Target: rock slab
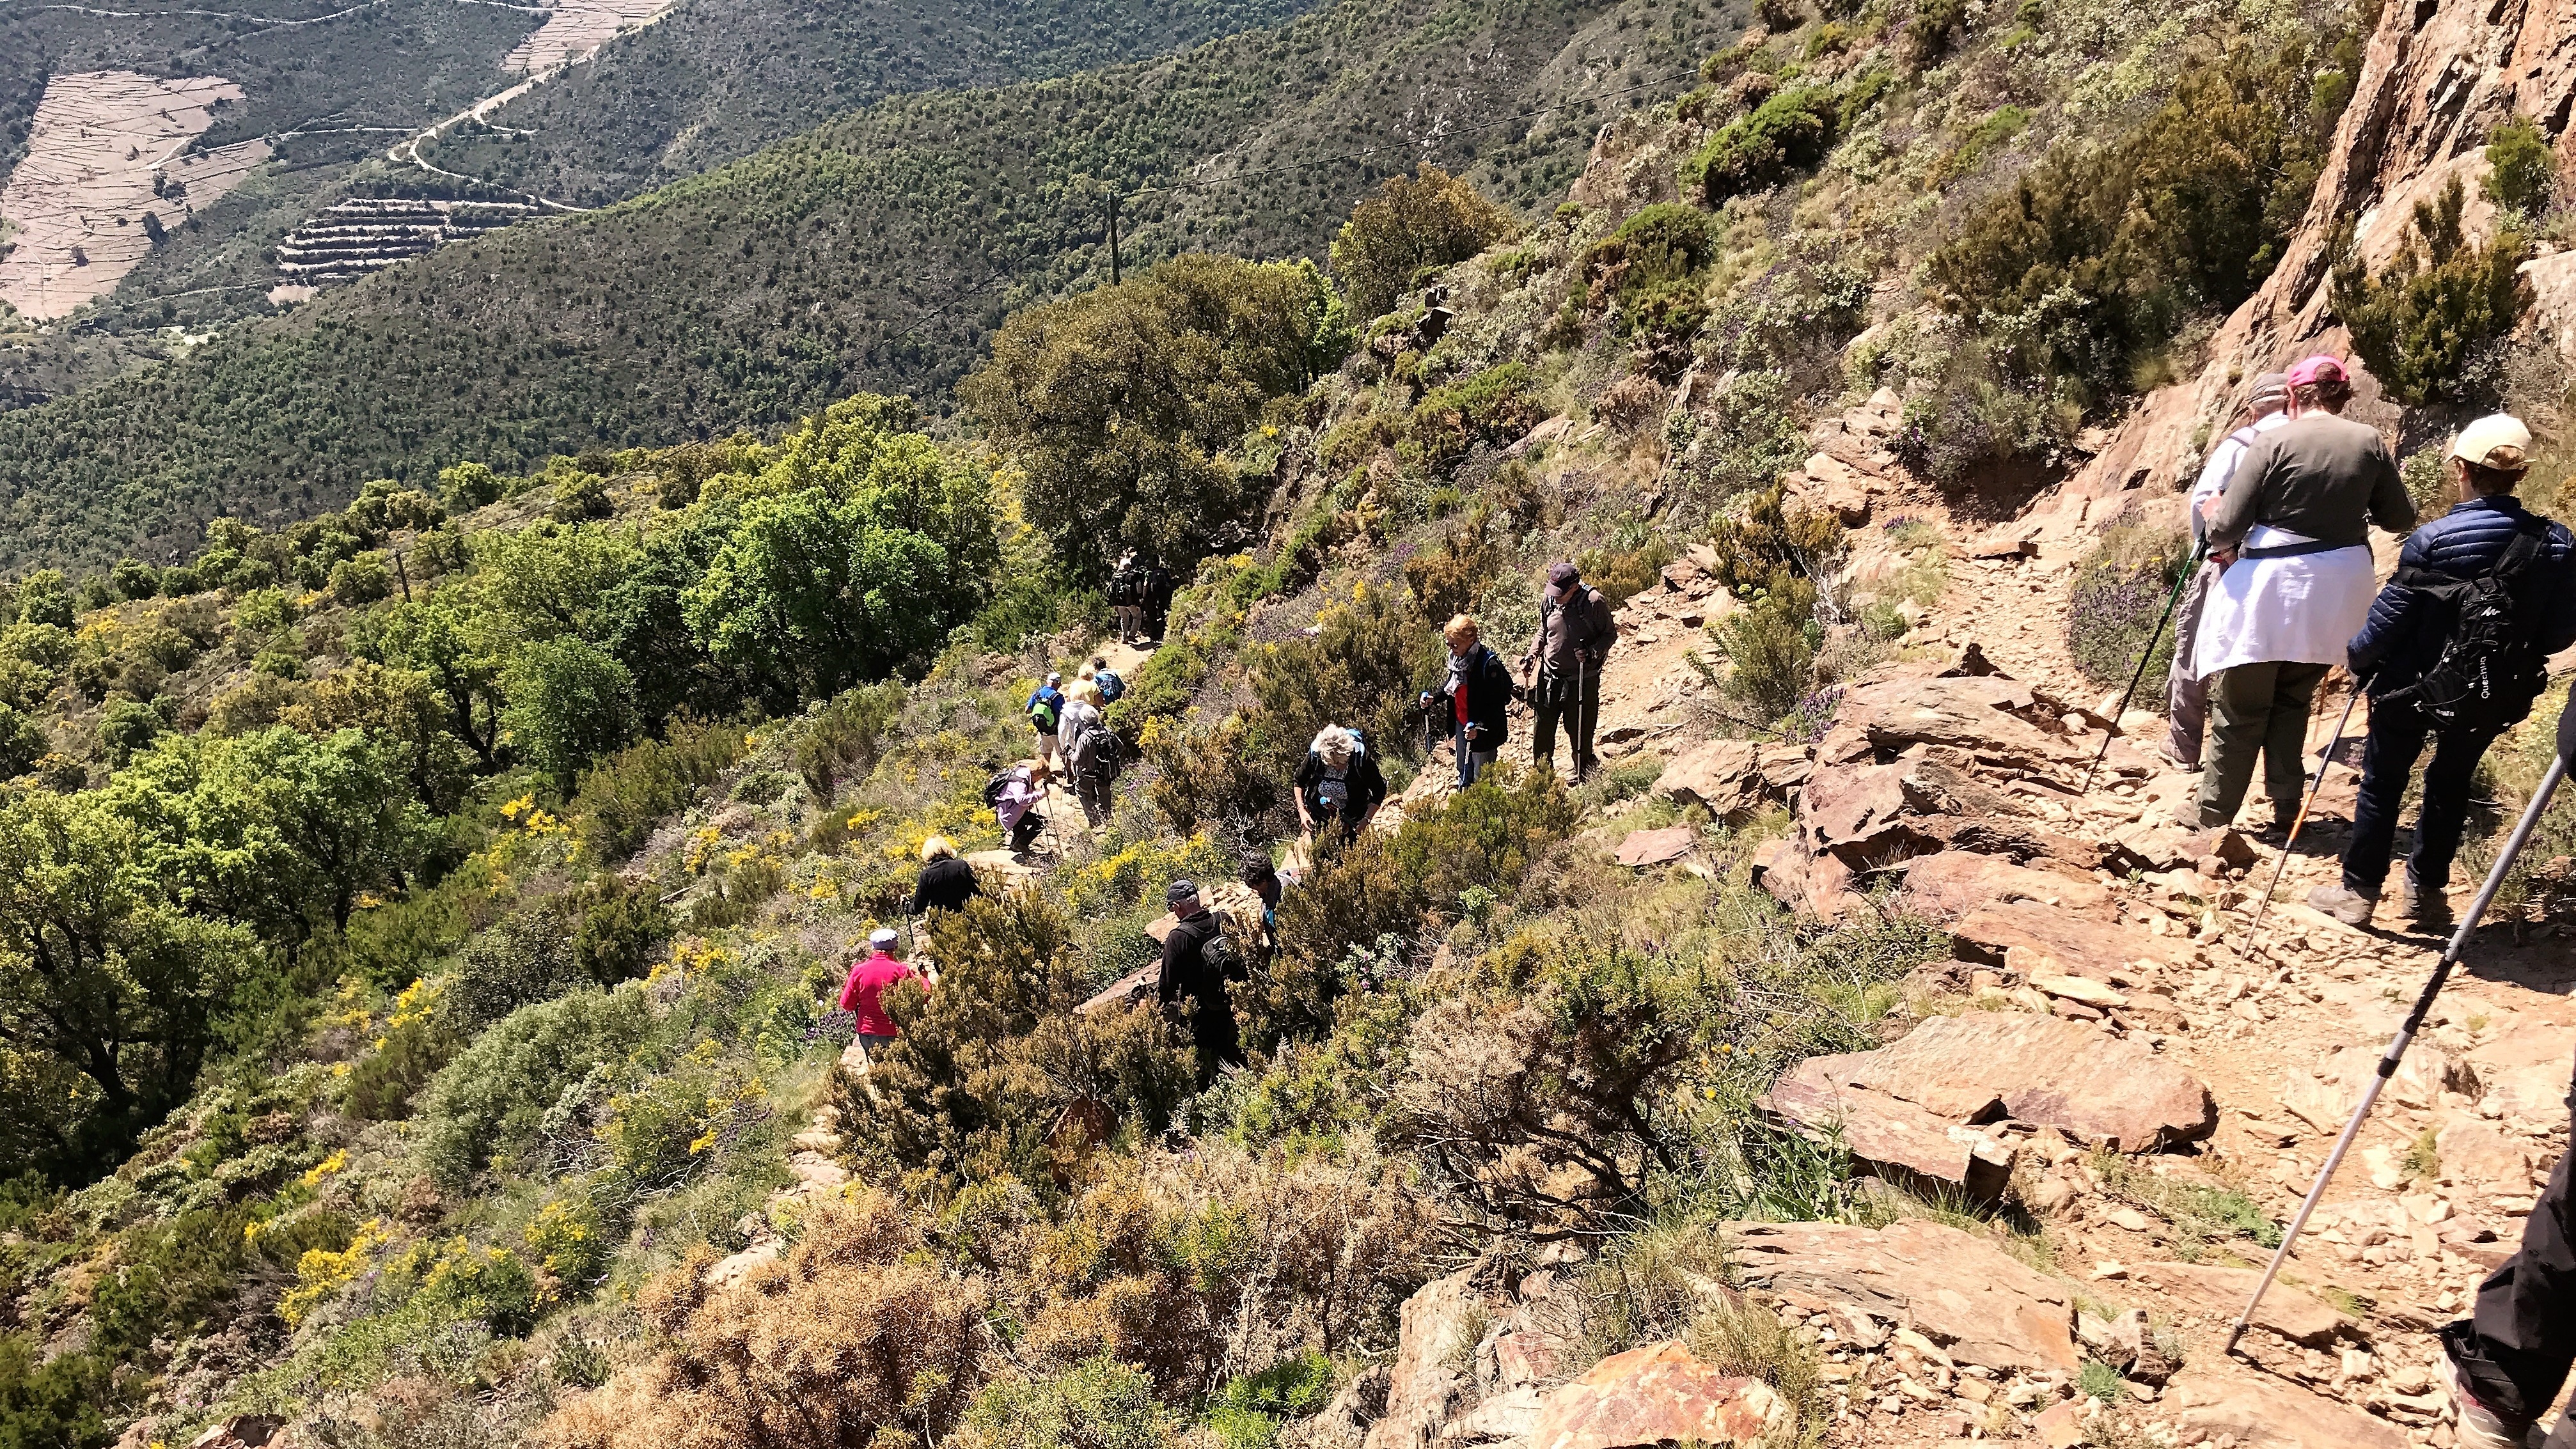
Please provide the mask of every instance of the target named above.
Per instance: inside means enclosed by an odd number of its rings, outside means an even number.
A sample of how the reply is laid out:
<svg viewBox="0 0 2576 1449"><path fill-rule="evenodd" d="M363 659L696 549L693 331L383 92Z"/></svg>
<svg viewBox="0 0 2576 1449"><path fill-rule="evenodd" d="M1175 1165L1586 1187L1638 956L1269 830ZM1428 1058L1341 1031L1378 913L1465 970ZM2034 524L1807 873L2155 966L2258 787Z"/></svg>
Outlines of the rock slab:
<svg viewBox="0 0 2576 1449"><path fill-rule="evenodd" d="M1793 1074L1811 1081L1876 1092L1915 1104L1939 1118L1967 1126L2005 1115L2129 1153L2153 1151L2206 1137L2216 1128L2217 1111L2206 1086L2193 1075L2141 1047L2081 1024L2032 1014L1974 1011L1933 1018L1897 1042L1874 1051L1811 1058Z"/></svg>
<svg viewBox="0 0 2576 1449"><path fill-rule="evenodd" d="M2075 1372L2082 1363L2074 1336L2073 1285L2041 1274L1981 1238L1938 1223L1910 1219L1879 1229L1831 1223L1733 1224L1728 1229L1744 1284L1811 1311L1851 1308L1914 1330L1942 1346L1954 1361L2004 1372Z"/></svg>
<svg viewBox="0 0 2576 1449"><path fill-rule="evenodd" d="M1695 1358L1679 1341L1668 1341L1613 1355L1547 1397L1525 1435L1529 1449L1639 1449L1656 1444L1693 1442L1714 1446L1756 1446L1788 1414L1787 1404L1760 1380L1723 1374Z"/></svg>

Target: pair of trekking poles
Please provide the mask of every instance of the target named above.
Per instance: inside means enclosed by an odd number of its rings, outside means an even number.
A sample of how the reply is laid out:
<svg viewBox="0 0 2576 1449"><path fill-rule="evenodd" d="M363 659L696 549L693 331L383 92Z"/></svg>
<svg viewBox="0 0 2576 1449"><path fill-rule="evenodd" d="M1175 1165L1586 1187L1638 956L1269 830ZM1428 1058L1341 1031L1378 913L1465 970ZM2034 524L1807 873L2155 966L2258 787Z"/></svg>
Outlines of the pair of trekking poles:
<svg viewBox="0 0 2576 1449"><path fill-rule="evenodd" d="M2552 761L2466 912L2457 923L2431 975L2377 1065L2376 1069L2244 1308L2230 1328L2221 1352L2232 1354L2367 1119L2457 965L2472 934L2511 871L2576 758L2576 689L2560 717ZM2281 849L2281 858L2249 924L2238 954L2241 962L2250 951L2296 839L2321 790L2325 775L2339 753L2353 708L2364 692L2365 681L2357 681ZM2197 547L2154 630L2083 784L2086 790L2102 762L2182 594L2206 556L2206 541Z"/></svg>

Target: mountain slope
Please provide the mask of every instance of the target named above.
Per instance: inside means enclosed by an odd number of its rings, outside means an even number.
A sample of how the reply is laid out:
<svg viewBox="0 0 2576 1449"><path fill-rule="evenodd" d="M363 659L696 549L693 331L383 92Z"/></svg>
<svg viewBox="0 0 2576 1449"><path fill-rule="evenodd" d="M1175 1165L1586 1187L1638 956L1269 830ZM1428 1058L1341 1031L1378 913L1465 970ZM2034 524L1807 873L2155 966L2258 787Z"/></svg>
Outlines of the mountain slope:
<svg viewBox="0 0 2576 1449"><path fill-rule="evenodd" d="M1461 167L1488 190L1526 203L1552 194L1580 164L1601 106L1639 103L1687 72L1723 21L1679 0L1419 0L1389 6L1354 1L1279 28L1218 41L1181 56L994 92L898 97L729 167L612 208L456 244L281 318L220 337L190 358L0 418L0 493L22 523L0 541L0 564L103 562L133 548L165 552L223 513L277 520L347 496L369 476L419 481L462 457L509 469L584 446L661 441L776 425L860 387L941 393L1006 303L1047 295L1105 273L1100 176L1130 188L1186 177L1193 186L1134 198L1127 211L1130 260L1204 248L1273 255L1318 252L1361 189L1419 157ZM1507 118L1574 100L1536 120Z"/></svg>

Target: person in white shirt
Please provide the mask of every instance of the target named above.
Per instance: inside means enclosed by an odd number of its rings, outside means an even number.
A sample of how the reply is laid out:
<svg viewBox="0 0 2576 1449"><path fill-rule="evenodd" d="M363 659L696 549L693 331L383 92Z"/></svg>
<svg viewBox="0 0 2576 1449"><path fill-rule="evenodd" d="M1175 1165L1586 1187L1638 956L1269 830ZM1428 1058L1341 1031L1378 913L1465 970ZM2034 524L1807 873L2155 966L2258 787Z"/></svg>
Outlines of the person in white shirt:
<svg viewBox="0 0 2576 1449"><path fill-rule="evenodd" d="M2175 647L2169 672L2167 755L2185 771L2198 772L2202 763L2202 745L2207 712L2207 687L2195 671L2194 656L2202 609L2210 584L2222 570L2204 558L2181 598L2176 621ZM2272 372L2256 376L2245 408L2249 421L2220 440L2212 449L2187 500L2187 519L2196 547L2205 537L2207 518L2246 452L2258 436L2288 422L2289 384L2286 373Z"/></svg>

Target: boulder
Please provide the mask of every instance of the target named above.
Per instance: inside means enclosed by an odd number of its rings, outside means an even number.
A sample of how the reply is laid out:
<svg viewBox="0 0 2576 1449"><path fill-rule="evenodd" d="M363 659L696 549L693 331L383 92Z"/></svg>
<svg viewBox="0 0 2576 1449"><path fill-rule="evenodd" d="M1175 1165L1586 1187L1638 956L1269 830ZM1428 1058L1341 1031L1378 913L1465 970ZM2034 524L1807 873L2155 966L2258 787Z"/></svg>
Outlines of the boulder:
<svg viewBox="0 0 2576 1449"><path fill-rule="evenodd" d="M2081 1361L2074 1336L2073 1285L2040 1273L1981 1238L1929 1220L1904 1220L1881 1229L1830 1223L1734 1223L1727 1229L1744 1286L1811 1312L1853 1309L1908 1326L1940 1346L1955 1363L1981 1366L2000 1373L2074 1373Z"/></svg>
<svg viewBox="0 0 2576 1449"><path fill-rule="evenodd" d="M2085 912L2105 909L2109 893L2090 879L2017 865L2005 858L1963 850L1944 850L1912 860L1906 867L1904 883L1896 898L1899 904L1944 925L1980 908L2027 900L2051 908Z"/></svg>
<svg viewBox="0 0 2576 1449"><path fill-rule="evenodd" d="M1364 1449L1427 1449L1438 1427L1449 1418L1459 1399L1472 1389L1455 1365L1462 1340L1474 1331L1485 1311L1481 1292L1472 1284L1476 1269L1472 1267L1425 1284L1401 1305L1398 1350L1390 1369L1384 1413L1367 1430Z"/></svg>
<svg viewBox="0 0 2576 1449"><path fill-rule="evenodd" d="M1758 1104L1762 1111L1818 1140L1831 1133L1854 1161L1880 1177L1917 1190L1934 1183L1981 1203L1998 1200L2010 1179L2018 1149L1990 1135L1938 1117L1920 1107L1886 1094L1842 1086L1823 1071L1806 1071L1803 1064L1777 1082Z"/></svg>
<svg viewBox="0 0 2576 1449"><path fill-rule="evenodd" d="M1546 1403L1543 1391L1534 1386L1524 1386L1484 1398L1473 1407L1440 1425L1434 1442L1444 1446L1488 1443L1500 1440L1521 1440L1534 1429Z"/></svg>
<svg viewBox="0 0 2576 1449"><path fill-rule="evenodd" d="M1757 747L1748 741L1712 740L1697 744L1672 758L1652 787L1655 794L1685 805L1699 805L1723 823L1741 824L1778 795L1765 781L1759 767Z"/></svg>
<svg viewBox="0 0 2576 1449"><path fill-rule="evenodd" d="M1123 976L1080 1004L1077 1012L1087 1015L1122 1009L1127 1005L1154 997L1159 983L1160 961L1155 959Z"/></svg>
<svg viewBox="0 0 2576 1449"><path fill-rule="evenodd" d="M1687 824L1658 829L1630 831L1617 849L1615 857L1620 864L1634 867L1668 863L1688 855L1697 843L1698 832Z"/></svg>
<svg viewBox="0 0 2576 1449"><path fill-rule="evenodd" d="M1761 1380L1724 1374L1695 1358L1679 1341L1668 1341L1613 1355L1546 1397L1526 1435L1527 1449L1636 1449L1657 1444L1693 1442L1711 1446L1755 1446L1789 1414L1788 1405Z"/></svg>
<svg viewBox="0 0 2576 1449"><path fill-rule="evenodd" d="M2246 1304L2262 1275L2258 1269L2172 1262L2132 1264L2128 1279L2156 1295L2165 1313L2177 1309L2230 1323ZM2301 1289L2275 1279L2250 1324L2298 1345L2322 1349L2355 1326L2351 1319Z"/></svg>
<svg viewBox="0 0 2576 1449"><path fill-rule="evenodd" d="M2385 1049L2357 1044L2341 1049L2322 1063L2307 1069L2291 1068L2281 1093L2283 1106L2321 1132L2340 1132L2377 1068ZM2423 1109L2431 1107L2444 1089L2473 1097L2480 1089L2475 1072L2431 1043L2417 1042L2407 1052L2382 1095L2393 1104ZM2562 1065L2560 1093L2564 1093L2564 1069Z"/></svg>
<svg viewBox="0 0 2576 1449"><path fill-rule="evenodd" d="M2030 689L1999 674L1986 676L1899 676L1854 687L1839 705L1835 725L1818 748L1818 760L1827 764L1850 764L1873 758L1883 761L1920 744L1954 749L1985 766L2043 776L2066 764L2079 770L2089 762L2089 752L2040 728L2025 715L2041 713Z"/></svg>
<svg viewBox="0 0 2576 1449"><path fill-rule="evenodd" d="M2026 900L1969 912L1951 928L1954 956L1986 964L2003 965L2007 952L2017 948L2054 958L2070 969L2102 971L2126 967L2142 958L2167 964L2175 957L2175 938L2161 936Z"/></svg>
<svg viewBox="0 0 2576 1449"><path fill-rule="evenodd" d="M2530 1190L2532 1172L2529 1156L2515 1139L2473 1115L2456 1111L2446 1114L2438 1130L2436 1149L2443 1174L2457 1181L2476 1184L2492 1192L2523 1193Z"/></svg>
<svg viewBox="0 0 2576 1449"><path fill-rule="evenodd" d="M2165 1387L2163 1405L2190 1439L2231 1435L2243 1449L2406 1449L2410 1438L2395 1426L2356 1407L2307 1391L2288 1381L2240 1366L2221 1355L2201 1354Z"/></svg>
<svg viewBox="0 0 2576 1449"><path fill-rule="evenodd" d="M2214 857L2227 867L2240 869L2251 868L2259 858L2253 846L2242 834L2231 828L2219 827L2182 836L2174 844L2175 850L2187 860L2196 861L2205 857Z"/></svg>
<svg viewBox="0 0 2576 1449"><path fill-rule="evenodd" d="M1966 1125L2004 1114L2130 1153L2151 1151L2208 1136L2218 1118L2207 1087L2191 1074L2139 1046L2084 1025L2034 1014L1973 1011L1928 1019L1905 1038L1875 1051L1814 1057L1797 1070L1811 1080L1877 1092L1912 1102L1944 1120Z"/></svg>

